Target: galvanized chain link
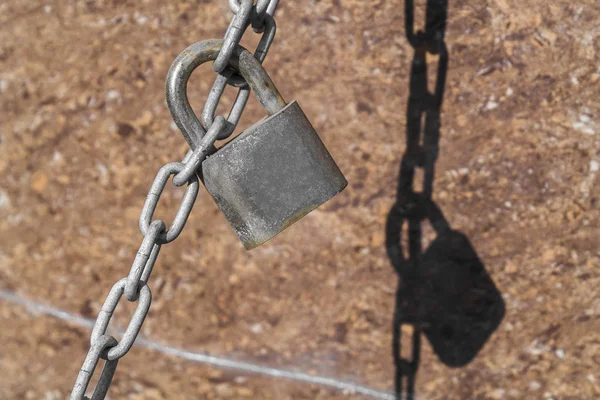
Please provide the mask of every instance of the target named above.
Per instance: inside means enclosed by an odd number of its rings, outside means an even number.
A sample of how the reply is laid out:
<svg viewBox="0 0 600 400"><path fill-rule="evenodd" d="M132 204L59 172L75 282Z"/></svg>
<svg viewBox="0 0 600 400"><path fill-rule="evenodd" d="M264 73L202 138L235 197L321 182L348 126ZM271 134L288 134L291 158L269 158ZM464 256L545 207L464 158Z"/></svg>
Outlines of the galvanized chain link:
<svg viewBox="0 0 600 400"><path fill-rule="evenodd" d="M447 51L444 39L447 17L447 0L427 0L425 30L414 33L414 0L405 0L405 26L407 39L415 51L410 76L409 97L407 110L406 149L401 161L396 201L388 216L386 230L386 244L388 255L399 278L393 322L393 353L396 371L395 378L395 392L397 400L414 400L415 379L419 367L421 332L426 326L419 309L416 279L422 253L422 221L437 212L432 200L435 165L438 155L440 131L440 115L444 92L448 59ZM427 54L439 55L435 92L428 91ZM410 339L412 350L409 359L402 357L402 328L405 324L412 327L412 335ZM417 193L414 188L415 168L422 168L424 173L422 191ZM406 222L408 226L408 256L404 256L402 250L402 227ZM448 227L436 226L436 231L442 231ZM442 224L446 221L440 217L436 223ZM425 123L422 127L423 116Z"/></svg>
<svg viewBox="0 0 600 400"><path fill-rule="evenodd" d="M119 360L130 350L139 334L151 304L152 294L148 282L162 245L174 241L181 233L187 221L199 191L199 181L197 173L203 160L213 151L215 141L227 138L235 129L249 97L250 89L245 80L226 67L233 52L250 23L256 33L263 33L254 55L261 63L266 56L276 32L276 26L273 16L279 0L259 0L255 5L253 0L229 0L229 5L234 15L225 36L225 43L213 67L219 74L208 97L202 116L203 126L194 138L195 149L189 151L181 162L171 162L161 168L155 178L145 201L139 220L139 227L144 237L127 277L120 280L112 287L96 320L90 339L91 346L76 380L70 400L89 400L84 396L100 358L105 360L101 375L90 400L103 400L108 391ZM175 186L187 186L182 202L170 227L160 220L153 220L154 213L167 182L172 175ZM137 302L137 306L120 341L107 334L108 326L123 295L129 302ZM228 83L241 88L227 120L221 116L214 116L219 101Z"/></svg>
<svg viewBox="0 0 600 400"><path fill-rule="evenodd" d="M226 121L222 116L218 116L208 130L206 135L202 139L198 147L194 151L190 150L184 159L184 167L173 177L173 183L177 186L182 186L191 179L193 178L200 167L202 162L212 149L214 143L223 132L226 126Z"/></svg>
<svg viewBox="0 0 600 400"><path fill-rule="evenodd" d="M103 353L108 349L117 345L117 341L113 336L105 335L96 340L92 345L86 357L76 381L70 397L71 400L77 399L78 400L82 399L89 400L85 395L86 390L92 377L96 367ZM103 368L101 376L93 393L92 400L103 400L107 393L118 363L118 359L113 361L106 361Z"/></svg>
<svg viewBox="0 0 600 400"><path fill-rule="evenodd" d="M173 241L181 232L188 218L198 193L199 185L196 170L192 170L185 163L168 163L160 169L152 184L139 220L139 226L144 238L134 260L128 276L118 281L111 289L97 318L91 334L91 347L80 371L70 398L72 400L88 399L84 396L99 359L105 359L104 368L91 400L101 400L105 397L115 372L118 360L130 350L139 334L151 304L152 294L148 282L162 245ZM151 219L169 176L181 174L184 170L188 186L172 226L168 230L164 221ZM123 294L128 301L137 302L137 306L120 341L107 334L108 327Z"/></svg>
<svg viewBox="0 0 600 400"><path fill-rule="evenodd" d="M250 92L247 82L242 77L227 66L234 50L239 44L248 26L252 25L254 32L263 34L254 54L261 64L264 61L276 34L276 24L274 16L279 0L258 0L256 4L251 0L229 0L229 7L234 15L225 34L223 47L213 65L214 71L219 73L210 92L202 113L202 123L205 130L209 129L215 118L215 112L225 89L228 84L239 88L237 96L233 104L226 121L226 127L219 136L217 140L223 140L230 136L236 128L248 100Z"/></svg>
<svg viewBox="0 0 600 400"><path fill-rule="evenodd" d="M184 163L172 162L162 167L159 171L154 181L148 194L141 213L139 221L139 227L142 234L148 235L152 218L158 203L160 197L170 176L179 174L185 167ZM191 176L181 204L174 219L171 228L157 235L155 243L158 244L170 243L178 237L182 230L190 214L199 190L199 181L195 174Z"/></svg>

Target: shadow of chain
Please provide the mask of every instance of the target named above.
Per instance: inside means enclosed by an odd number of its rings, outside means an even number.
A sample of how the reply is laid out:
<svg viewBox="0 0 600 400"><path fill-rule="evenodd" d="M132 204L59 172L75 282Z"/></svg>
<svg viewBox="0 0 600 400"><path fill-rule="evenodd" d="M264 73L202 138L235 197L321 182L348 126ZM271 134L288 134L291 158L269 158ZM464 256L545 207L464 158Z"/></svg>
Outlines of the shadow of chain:
<svg viewBox="0 0 600 400"><path fill-rule="evenodd" d="M393 340L392 349L395 366L395 395L398 400L415 398L415 383L420 361L421 335L425 335L439 359L448 366L459 367L468 364L485 344L504 316L505 306L501 295L467 237L460 232L452 230L442 212L432 199L436 161L438 157L441 121L440 116L444 93L448 63L448 53L444 38L446 29L448 6L448 0L427 0L425 29L414 32L414 0L405 0L405 27L407 39L414 51L410 74L405 151L401 159L396 201L388 215L386 226L386 247L389 259L398 276L398 282L393 320ZM428 90L427 54L439 56L434 92ZM424 251L422 247L422 225L428 221L437 236ZM402 357L402 341L405 334L411 334L409 357ZM422 169L423 180L420 192L415 190L415 176L418 168ZM405 231L408 238L402 238Z"/></svg>

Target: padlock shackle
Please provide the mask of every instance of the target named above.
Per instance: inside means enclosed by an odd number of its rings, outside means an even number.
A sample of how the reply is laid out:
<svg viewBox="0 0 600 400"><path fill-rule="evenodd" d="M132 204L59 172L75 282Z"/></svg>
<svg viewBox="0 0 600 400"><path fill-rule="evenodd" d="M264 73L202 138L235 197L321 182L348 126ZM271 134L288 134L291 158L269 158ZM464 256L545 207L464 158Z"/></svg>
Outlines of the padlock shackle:
<svg viewBox="0 0 600 400"><path fill-rule="evenodd" d="M192 149L196 149L205 133L205 129L190 106L187 94L187 83L193 71L202 64L216 59L223 45L223 39L211 39L194 43L179 54L169 69L166 84L166 101L175 123ZM260 103L270 116L285 108L286 103L268 75L257 59L247 49L238 45L234 50L228 64L242 75L256 95Z"/></svg>

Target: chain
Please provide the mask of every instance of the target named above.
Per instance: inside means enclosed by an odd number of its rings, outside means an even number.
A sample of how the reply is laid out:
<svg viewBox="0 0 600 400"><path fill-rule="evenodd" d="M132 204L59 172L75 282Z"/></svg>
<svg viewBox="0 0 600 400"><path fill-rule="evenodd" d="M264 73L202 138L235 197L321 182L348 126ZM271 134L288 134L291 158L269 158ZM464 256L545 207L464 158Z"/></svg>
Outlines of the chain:
<svg viewBox="0 0 600 400"><path fill-rule="evenodd" d="M150 307L152 294L148 283L162 245L172 242L180 235L188 219L198 194L199 188L198 170L203 160L213 151L215 140L227 138L234 130L244 109L250 90L243 78L227 68L228 61L250 23L254 31L263 35L254 55L262 63L275 36L276 26L273 16L279 0L258 0L256 5L253 0L229 0L229 5L234 15L225 35L225 43L213 67L219 74L208 97L202 116L204 126L198 128L198 137L186 138L192 148L181 162L171 162L161 168L153 181L140 215L139 226L143 239L127 277L120 280L112 287L95 322L91 335L90 348L78 375L70 396L71 400L90 400L85 393L100 359L105 360L100 377L92 396L91 400L101 400L105 398L120 359L127 354L139 334ZM154 213L168 180L172 175L175 186L187 186L181 204L169 228L162 220L153 220ZM107 333L108 327L123 295L129 302L137 302L137 306L120 341ZM239 87L238 96L227 119L214 115L223 91L228 83Z"/></svg>
<svg viewBox="0 0 600 400"><path fill-rule="evenodd" d="M396 201L388 216L386 228L386 246L390 260L399 278L393 322L393 343L392 347L396 371L395 376L395 393L398 400L404 399L413 400L416 375L419 367L421 334L422 329L426 328L426 321L422 321L422 311L419 307L418 299L421 295L416 280L422 252L422 235L421 222L437 210L432 200L435 165L438 155L440 131L440 113L443 100L448 60L447 49L444 40L447 16L447 0L427 0L425 30L414 32L414 0L405 0L405 28L408 41L415 51L411 68L407 112L406 149L401 161ZM439 55L437 76L434 93L428 91L427 54ZM404 325L412 327L412 336L410 340L412 347L410 359L402 357L402 329ZM408 256L404 257L401 246L402 227L406 221L408 228ZM417 168L423 168L423 182L421 193L414 190L415 172Z"/></svg>
<svg viewBox="0 0 600 400"><path fill-rule="evenodd" d="M199 188L198 176L194 173L188 177L186 192L172 224L168 229L163 221L159 220L150 221L169 177L173 175L177 176L186 170L186 164L173 162L167 164L160 169L151 187L139 219L139 225L144 238L134 260L128 276L118 281L111 289L96 320L91 336L91 346L76 380L70 399L75 400L88 399L84 396L97 364L102 357L105 361L101 376L91 399L96 400L104 399L108 390L118 362L130 349L137 338L150 307L152 295L148 282L162 245L174 241L181 232L188 218L197 196ZM107 334L107 330L116 309L123 295L129 302L137 302L137 306L120 341Z"/></svg>
<svg viewBox="0 0 600 400"><path fill-rule="evenodd" d="M276 35L276 23L273 16L280 0L257 0L257 4L253 6L253 0L229 0L229 7L234 15L225 34L223 46L213 65L214 71L219 73L210 92L202 113L202 123L207 130L213 123L216 110L223 93L228 83L239 88L237 96L227 118L225 128L217 138L221 140L230 136L236 127L249 97L250 89L244 79L227 66L234 50L239 43L248 26L252 25L254 32L263 34L253 56L262 64Z"/></svg>

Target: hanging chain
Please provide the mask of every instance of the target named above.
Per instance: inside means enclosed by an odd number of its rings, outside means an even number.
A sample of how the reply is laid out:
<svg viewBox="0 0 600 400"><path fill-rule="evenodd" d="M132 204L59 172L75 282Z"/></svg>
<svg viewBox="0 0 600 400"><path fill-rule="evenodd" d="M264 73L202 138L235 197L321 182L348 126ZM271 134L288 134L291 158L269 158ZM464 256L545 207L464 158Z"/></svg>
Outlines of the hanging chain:
<svg viewBox="0 0 600 400"><path fill-rule="evenodd" d="M182 230L188 218L197 196L199 188L198 176L194 173L188 178L186 191L181 204L172 224L168 229L163 221L159 220L150 221L169 177L180 174L187 166L182 163L173 162L167 164L160 169L150 189L139 220L140 229L144 238L134 260L128 276L118 281L111 289L97 318L91 334L91 347L76 380L70 399L75 400L88 399L84 396L97 364L102 357L105 361L101 376L91 400L103 400L108 390L118 362L131 348L139 333L150 308L152 294L148 282L162 245L175 240ZM124 295L129 302L137 302L137 306L120 341L107 334L107 330L119 302Z"/></svg>
<svg viewBox="0 0 600 400"><path fill-rule="evenodd" d="M252 25L254 32L263 34L253 56L262 64L276 35L276 24L274 18L274 14L280 0L258 0L256 5L253 5L253 0L229 0L229 6L234 16L225 34L223 46L212 68L219 74L214 83L202 113L202 122L206 130L212 125L217 106L228 83L239 88L237 96L227 118L226 126L217 138L221 140L230 136L236 127L249 97L250 89L244 79L227 66L233 51L240 42L242 37L249 25Z"/></svg>
<svg viewBox="0 0 600 400"><path fill-rule="evenodd" d="M448 56L444 38L447 16L447 0L427 0L425 30L414 32L414 0L405 0L405 28L408 41L415 51L411 68L407 112L406 149L401 161L396 201L388 216L386 230L386 244L388 255L399 278L393 322L393 354L396 371L395 376L395 393L397 399L414 400L415 379L419 365L420 353L421 330L426 327L418 301L421 295L418 288L416 271L419 267L422 253L422 234L421 223L431 212L434 207L431 200L433 189L435 163L438 156L440 129L440 113L443 100L448 60ZM435 89L433 93L428 91L427 53L439 56ZM410 359L402 357L402 326L412 326L411 352ZM408 226L408 256L404 257L401 246L402 226L406 222ZM414 188L415 172L418 167L423 169L423 178L422 191L416 192Z"/></svg>
<svg viewBox="0 0 600 400"><path fill-rule="evenodd" d="M194 149L188 152L182 162L171 162L161 167L152 184L139 219L139 227L144 237L127 277L120 280L112 287L97 318L91 334L90 348L77 378L70 396L71 400L90 400L85 393L100 359L105 360L101 375L92 396L91 400L103 400L108 391L119 360L129 351L137 338L150 307L152 295L148 282L162 245L172 242L180 235L187 221L198 194L199 188L198 170L202 162L213 149L215 141L229 136L234 130L244 109L250 90L243 78L227 68L231 55L250 23L254 31L263 35L255 53L257 60L263 61L275 36L276 26L273 16L279 0L258 0L256 5L253 0L229 0L229 5L234 15L225 36L224 46L213 67L219 74L208 97L203 114L203 126L194 141ZM172 223L168 228L163 221L152 219L160 198L171 175L176 186L187 186L182 202ZM137 302L137 306L120 341L106 332L120 300L124 296L129 302ZM227 120L221 116L213 116L227 83L240 87L237 98Z"/></svg>

